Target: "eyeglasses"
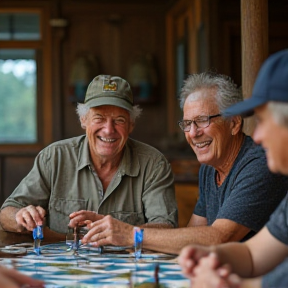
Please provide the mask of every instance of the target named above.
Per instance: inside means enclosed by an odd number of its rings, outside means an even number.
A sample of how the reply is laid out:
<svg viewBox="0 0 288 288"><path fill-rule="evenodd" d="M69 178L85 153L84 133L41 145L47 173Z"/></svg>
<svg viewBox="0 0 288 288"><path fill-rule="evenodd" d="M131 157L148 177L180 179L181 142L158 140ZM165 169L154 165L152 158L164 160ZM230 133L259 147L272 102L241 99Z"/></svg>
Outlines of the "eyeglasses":
<svg viewBox="0 0 288 288"><path fill-rule="evenodd" d="M194 123L197 129L201 128L205 128L209 126L210 124L210 119L213 118L221 116L221 114L215 114L217 115L205 116L198 116L196 119L192 120L184 120L178 121L178 124L183 131L185 132L189 132L191 128L192 123Z"/></svg>

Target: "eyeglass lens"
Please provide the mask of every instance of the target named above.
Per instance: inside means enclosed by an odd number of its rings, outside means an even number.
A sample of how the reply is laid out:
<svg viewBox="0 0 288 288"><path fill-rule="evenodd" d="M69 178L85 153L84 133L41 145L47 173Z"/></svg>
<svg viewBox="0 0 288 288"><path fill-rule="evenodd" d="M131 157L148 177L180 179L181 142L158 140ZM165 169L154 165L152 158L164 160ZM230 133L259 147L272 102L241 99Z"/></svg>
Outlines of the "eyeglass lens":
<svg viewBox="0 0 288 288"><path fill-rule="evenodd" d="M215 114L217 115L206 116L202 116L196 119L192 120L183 120L178 122L179 125L181 129L185 132L189 132L191 128L193 122L195 124L196 128L205 128L209 126L210 124L210 119L216 117L221 116L221 114Z"/></svg>

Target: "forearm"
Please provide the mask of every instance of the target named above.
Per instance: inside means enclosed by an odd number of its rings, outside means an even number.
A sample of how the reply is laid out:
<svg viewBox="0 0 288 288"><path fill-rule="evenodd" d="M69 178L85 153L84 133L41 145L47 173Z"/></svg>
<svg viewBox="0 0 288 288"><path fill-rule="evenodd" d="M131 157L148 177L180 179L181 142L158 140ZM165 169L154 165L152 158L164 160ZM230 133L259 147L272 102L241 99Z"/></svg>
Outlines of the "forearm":
<svg viewBox="0 0 288 288"><path fill-rule="evenodd" d="M227 243L216 246L211 247L211 251L215 252L217 254L219 261L223 264L228 264L231 266L233 273L235 273L242 277L246 278L253 277L253 264L250 252L246 244L245 243L231 242L232 243Z"/></svg>
<svg viewBox="0 0 288 288"><path fill-rule="evenodd" d="M146 223L142 225L139 227L144 228L165 228L170 229L168 228L173 228L175 227L171 224L163 223Z"/></svg>
<svg viewBox="0 0 288 288"><path fill-rule="evenodd" d="M223 241L221 235L218 230L210 226L201 226L197 227L190 227L171 229L151 229L149 228L144 230L144 239L143 244L144 248L152 250L164 252L164 253L179 254L180 250L185 246L190 244L213 245L219 244Z"/></svg>
<svg viewBox="0 0 288 288"><path fill-rule="evenodd" d="M24 233L26 232L28 233L26 229L21 225L17 224L15 214L21 209L19 208L13 207L11 206L7 206L9 207L5 207L0 213L0 223L3 229L4 230L12 232Z"/></svg>
<svg viewBox="0 0 288 288"><path fill-rule="evenodd" d="M261 280L262 282L262 278L255 278L253 279L247 279L243 280L239 288L260 288L262 287Z"/></svg>

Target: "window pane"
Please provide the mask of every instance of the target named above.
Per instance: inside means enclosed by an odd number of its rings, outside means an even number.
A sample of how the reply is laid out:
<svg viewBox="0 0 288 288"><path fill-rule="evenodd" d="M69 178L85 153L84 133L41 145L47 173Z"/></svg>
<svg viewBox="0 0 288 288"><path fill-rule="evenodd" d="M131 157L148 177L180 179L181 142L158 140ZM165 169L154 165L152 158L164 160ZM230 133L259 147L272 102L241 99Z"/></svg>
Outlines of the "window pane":
<svg viewBox="0 0 288 288"><path fill-rule="evenodd" d="M31 49L0 49L0 144L13 143L33 143L37 142L37 135L36 94L37 89L36 84L36 64L35 57L36 51Z"/></svg>
<svg viewBox="0 0 288 288"><path fill-rule="evenodd" d="M33 13L0 13L0 40L40 40L40 18L39 14Z"/></svg>

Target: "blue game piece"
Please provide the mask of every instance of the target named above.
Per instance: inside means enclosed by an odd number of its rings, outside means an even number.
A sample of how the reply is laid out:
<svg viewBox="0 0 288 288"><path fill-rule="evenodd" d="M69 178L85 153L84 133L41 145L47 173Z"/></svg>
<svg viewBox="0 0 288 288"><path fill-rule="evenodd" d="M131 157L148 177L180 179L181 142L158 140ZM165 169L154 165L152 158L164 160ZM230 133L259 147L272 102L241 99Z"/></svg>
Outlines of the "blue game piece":
<svg viewBox="0 0 288 288"><path fill-rule="evenodd" d="M40 226L36 226L33 230L34 247L34 252L38 255L40 255L41 254L40 247L41 240L44 238L43 233L43 229L42 225L38 225Z"/></svg>

